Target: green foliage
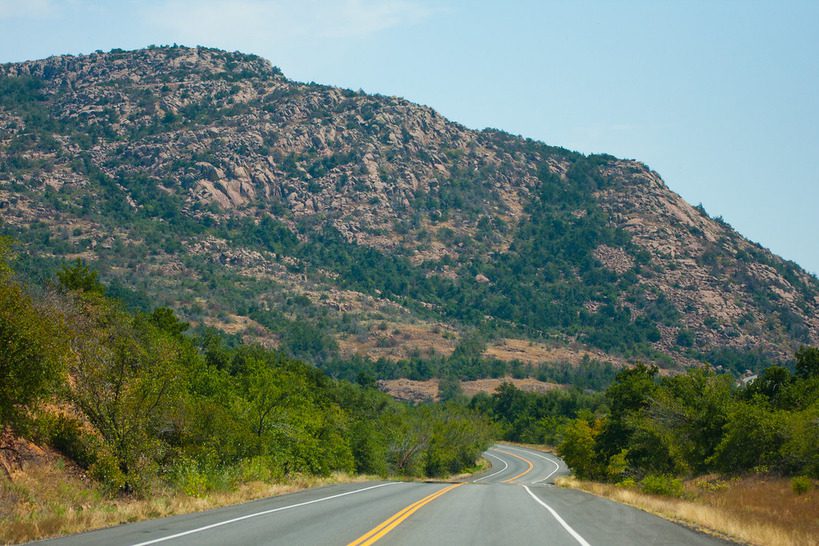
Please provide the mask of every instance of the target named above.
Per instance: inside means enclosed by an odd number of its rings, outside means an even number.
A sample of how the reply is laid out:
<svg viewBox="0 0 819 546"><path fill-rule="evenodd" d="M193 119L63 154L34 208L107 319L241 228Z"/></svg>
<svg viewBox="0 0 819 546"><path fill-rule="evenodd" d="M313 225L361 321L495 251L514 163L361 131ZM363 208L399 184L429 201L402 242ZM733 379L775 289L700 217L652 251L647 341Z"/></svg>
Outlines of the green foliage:
<svg viewBox="0 0 819 546"><path fill-rule="evenodd" d="M586 419L578 418L567 424L561 430L562 440L558 446L557 452L578 477L585 479L593 479L598 478L604 473L596 453L596 440L600 433L599 423L595 422L593 427Z"/></svg>
<svg viewBox="0 0 819 546"><path fill-rule="evenodd" d="M674 497L682 497L684 490L682 480L668 475L654 475L653 474L644 477L639 483L639 489L645 493Z"/></svg>
<svg viewBox="0 0 819 546"><path fill-rule="evenodd" d="M795 494L800 495L804 494L810 491L813 487L813 481L809 478L805 476L796 476L791 479L791 485L792 489Z"/></svg>
<svg viewBox="0 0 819 546"><path fill-rule="evenodd" d="M68 349L63 327L63 320L58 310L34 299L22 285L13 279L8 264L8 251L0 239L0 424L14 424L38 400L54 390L64 378L65 356Z"/></svg>
<svg viewBox="0 0 819 546"><path fill-rule="evenodd" d="M94 273L83 262L64 268L59 277L66 292L49 296L59 303L59 315L46 309L18 283L12 281L9 267L0 261L3 278L0 295L6 305L0 309L1 370L6 374L1 388L5 424L18 409L35 416L25 424L28 431L78 462L111 493L146 494L161 480L191 496L201 496L250 480L280 480L295 474L326 475L336 471L373 473L378 475L445 476L473 466L492 438L492 428L486 418L461 403L415 407L401 405L374 389L331 379L319 370L281 352L239 343L229 344L209 330L198 337L187 335L188 325L167 308L133 314L106 296ZM54 395L56 402L74 407L76 417L57 415L38 409L37 400L46 394ZM69 379L58 390L48 385L49 378L64 379L62 360L54 360L70 346ZM47 344L61 338L61 346ZM57 336L58 325L66 340Z"/></svg>
<svg viewBox="0 0 819 546"><path fill-rule="evenodd" d="M498 425L501 437L507 440L528 443L544 443L553 444L558 440L561 426L579 415L595 411L601 407L602 397L598 394L588 394L576 389L568 390L555 390L544 393L536 393L524 392L510 383L503 383L491 396L483 394L475 395L469 405L487 415Z"/></svg>
<svg viewBox="0 0 819 546"><path fill-rule="evenodd" d="M596 420L593 429L588 418L573 420L561 430L560 451L579 476L620 482L625 477L645 478L640 487L675 496L676 486L668 481L673 477L718 471L731 474L760 470L819 477L819 379L808 373L793 375L785 368L772 365L747 387L735 388L732 376L701 368L688 369L685 373L656 380L656 369L638 366L619 373L615 381L605 392L608 413ZM797 359L813 354L809 349L803 348Z"/></svg>
<svg viewBox="0 0 819 546"><path fill-rule="evenodd" d="M604 392L612 413L616 415L622 415L630 411L636 411L646 406L656 386L655 379L658 372L657 367L649 367L641 364L631 368L627 368L617 374L615 382Z"/></svg>
<svg viewBox="0 0 819 546"><path fill-rule="evenodd" d="M122 471L118 458L106 447L102 447L95 455L94 461L89 468L88 475L100 483L107 494L113 496L118 494L122 491L128 489L135 491L133 484L129 487L128 478L126 474Z"/></svg>
<svg viewBox="0 0 819 546"><path fill-rule="evenodd" d="M710 350L704 353L696 353L693 355L705 362L709 363L716 367L720 367L737 375L742 374L746 370L759 371L774 364L774 360L761 351L755 350L742 350L729 347L719 347Z"/></svg>
<svg viewBox="0 0 819 546"><path fill-rule="evenodd" d="M165 307L158 307L152 312L149 317L150 322L161 331L178 338L182 336L183 333L189 329L189 324L182 321L177 318L172 309Z"/></svg>
<svg viewBox="0 0 819 546"><path fill-rule="evenodd" d="M67 290L74 290L100 294L104 293L104 288L99 279L98 272L90 269L83 259L77 258L75 262L71 265L65 264L61 270L57 272L57 277L61 286Z"/></svg>
<svg viewBox="0 0 819 546"><path fill-rule="evenodd" d="M796 374L801 378L805 379L819 376L819 348L813 347L803 346L795 353L796 361Z"/></svg>

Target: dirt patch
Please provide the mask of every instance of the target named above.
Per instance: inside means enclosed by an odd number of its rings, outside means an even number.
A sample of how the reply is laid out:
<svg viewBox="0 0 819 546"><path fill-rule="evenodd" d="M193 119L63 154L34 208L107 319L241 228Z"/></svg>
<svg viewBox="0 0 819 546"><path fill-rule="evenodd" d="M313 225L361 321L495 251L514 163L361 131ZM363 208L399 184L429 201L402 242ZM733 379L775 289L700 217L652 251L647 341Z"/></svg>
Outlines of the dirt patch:
<svg viewBox="0 0 819 546"><path fill-rule="evenodd" d="M411 323L383 320L381 321L370 321L363 324L366 330L360 334L349 334L337 338L341 354L346 357L360 355L375 359L401 360L414 356L435 354L447 357L452 353L457 343L458 335L454 329L437 323L417 322Z"/></svg>
<svg viewBox="0 0 819 546"><path fill-rule="evenodd" d="M439 395L439 383L437 379L421 381L402 378L391 380L382 380L378 382L379 388L394 398L415 403L433 400L437 400ZM508 377L461 381L462 394L470 397L481 392L493 394L503 382L511 383L523 391L543 393L564 387L558 384L539 381L532 378L519 379Z"/></svg>
<svg viewBox="0 0 819 546"><path fill-rule="evenodd" d="M516 360L526 363L532 364L566 362L575 365L579 364L585 357L603 362L608 362L616 366L621 367L626 365L625 361L601 352L585 348L566 346L557 346L544 344L521 339L504 338L489 345L483 355L490 358L494 358L503 361L511 361Z"/></svg>
<svg viewBox="0 0 819 546"><path fill-rule="evenodd" d="M222 318L210 317L204 317L204 322L207 326L219 329L229 334L233 334L242 333L248 331L264 331L265 329L261 324L247 317L233 314Z"/></svg>
<svg viewBox="0 0 819 546"><path fill-rule="evenodd" d="M434 379L423 381L413 380L403 378L391 380L381 380L377 382L380 389L396 399L415 403L436 400L438 396L438 380Z"/></svg>
<svg viewBox="0 0 819 546"><path fill-rule="evenodd" d="M479 392L494 393L502 383L507 382L512 384L519 389L523 391L530 392L544 393L552 390L565 388L559 384L540 381L532 378L519 379L508 377L503 378L483 379L461 382L461 388L465 395L469 396L473 396Z"/></svg>

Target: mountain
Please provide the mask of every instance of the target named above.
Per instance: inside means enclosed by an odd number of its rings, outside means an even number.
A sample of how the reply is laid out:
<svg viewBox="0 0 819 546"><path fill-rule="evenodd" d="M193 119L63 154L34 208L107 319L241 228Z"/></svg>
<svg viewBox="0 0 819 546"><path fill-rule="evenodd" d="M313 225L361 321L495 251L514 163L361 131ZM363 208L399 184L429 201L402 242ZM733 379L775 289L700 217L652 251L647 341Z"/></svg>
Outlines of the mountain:
<svg viewBox="0 0 819 546"><path fill-rule="evenodd" d="M730 225L685 202L644 164L605 155L584 155L492 129L475 131L449 121L431 109L397 98L291 81L265 59L240 53L175 46L51 58L0 66L0 228L19 242L20 266L45 280L64 259L82 258L94 264L113 293L133 307L171 306L193 324L212 326L323 363L355 355L384 359L379 376L422 375L416 362L451 353L527 363L650 360L670 369L703 361L740 371L774 361L788 361L798 345L819 343L819 283L816 277L741 236ZM498 375L481 367L463 376ZM410 373L396 361L415 359Z"/></svg>

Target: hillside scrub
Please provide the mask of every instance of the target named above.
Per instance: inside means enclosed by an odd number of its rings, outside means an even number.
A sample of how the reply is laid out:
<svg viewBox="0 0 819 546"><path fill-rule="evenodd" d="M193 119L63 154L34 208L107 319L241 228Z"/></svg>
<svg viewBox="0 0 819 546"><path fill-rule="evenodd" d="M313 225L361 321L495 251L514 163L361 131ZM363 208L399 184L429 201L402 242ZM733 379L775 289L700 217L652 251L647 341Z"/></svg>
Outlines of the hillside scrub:
<svg viewBox="0 0 819 546"><path fill-rule="evenodd" d="M461 404L413 406L399 404L375 389L331 379L319 370L282 353L253 345L231 344L213 330L199 336L187 335L188 326L166 307L133 314L105 294L105 288L82 262L64 266L56 281L41 290L14 278L9 266L7 249L1 259L3 277L0 282L0 356L2 425L42 445L52 446L75 462L110 495L146 496L160 486L199 497L249 481L280 482L296 476L328 476L336 472L415 476L445 476L472 467L493 436L489 421Z"/></svg>
<svg viewBox="0 0 819 546"><path fill-rule="evenodd" d="M425 376L440 363L412 358L415 342L366 332L366 323L385 313L414 325L437 321L459 331L477 330L488 336L584 345L624 360L640 359L673 369L699 360L739 373L787 361L796 343L815 345L819 339L819 283L814 276L745 239L722 220L688 204L644 164L607 155L585 155L491 129L476 132L449 121L431 109L396 98L291 81L264 59L235 52L173 46L127 51L118 50L0 65L0 231L22 242L19 270L38 280L50 278L66 257L84 256L95 263L111 294L144 313L163 304L189 322L226 328L257 339L275 339L287 355L324 367L342 357L341 341L358 338L371 360L384 355L378 343L402 345L403 368L384 371ZM498 377L499 361L460 358L458 377Z"/></svg>

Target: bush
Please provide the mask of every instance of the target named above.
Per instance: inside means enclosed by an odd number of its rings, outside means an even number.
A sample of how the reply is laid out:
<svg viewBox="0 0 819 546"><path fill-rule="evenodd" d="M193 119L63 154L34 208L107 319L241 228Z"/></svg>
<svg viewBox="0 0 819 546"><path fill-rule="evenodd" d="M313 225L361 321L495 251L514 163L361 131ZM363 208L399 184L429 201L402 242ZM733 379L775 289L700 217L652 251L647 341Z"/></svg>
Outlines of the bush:
<svg viewBox="0 0 819 546"><path fill-rule="evenodd" d="M105 493L110 496L116 495L126 488L126 477L119 467L119 463L114 455L107 451L99 452L94 462L89 468L89 476L99 482L102 486Z"/></svg>
<svg viewBox="0 0 819 546"><path fill-rule="evenodd" d="M169 472L171 486L189 496L202 498L211 491L226 491L232 489L245 474L245 468L231 465L223 465L209 460L201 461L187 457L182 457L174 463ZM251 471L246 473L251 478L256 478Z"/></svg>
<svg viewBox="0 0 819 546"><path fill-rule="evenodd" d="M183 458L176 463L171 470L170 475L172 484L186 495L199 498L204 497L209 489L206 473L201 470L199 465L196 461L187 458Z"/></svg>
<svg viewBox="0 0 819 546"><path fill-rule="evenodd" d="M615 485L619 487L627 489L636 489L638 486L637 481L630 477L622 480Z"/></svg>
<svg viewBox="0 0 819 546"><path fill-rule="evenodd" d="M793 491L796 495L800 495L804 494L808 492L812 489L813 485L812 480L808 477L804 476L798 476L791 479L791 487Z"/></svg>
<svg viewBox="0 0 819 546"><path fill-rule="evenodd" d="M645 493L659 495L674 497L682 497L684 490L682 480L668 475L648 475L639 482L640 490Z"/></svg>
<svg viewBox="0 0 819 546"><path fill-rule="evenodd" d="M97 457L97 442L94 437L82 430L81 425L76 420L61 415L56 417L52 424L50 443L54 448L73 460L83 468L89 468L95 461Z"/></svg>
<svg viewBox="0 0 819 546"><path fill-rule="evenodd" d="M249 482L253 481L272 482L283 480L284 474L280 464L274 460L272 456L257 456L242 460L239 466L239 473L241 482Z"/></svg>

